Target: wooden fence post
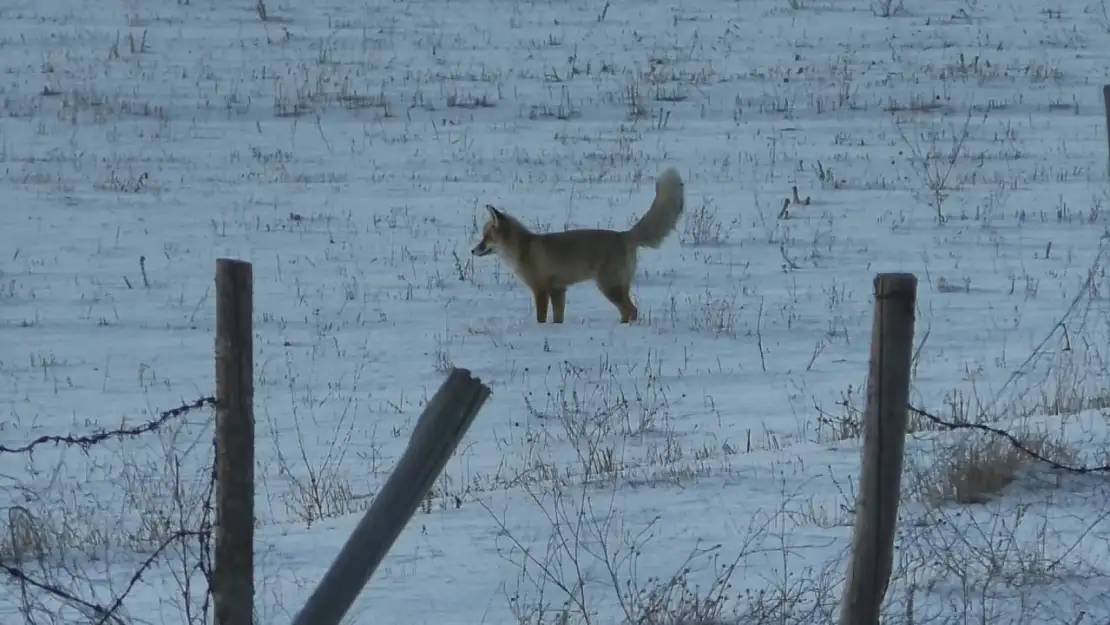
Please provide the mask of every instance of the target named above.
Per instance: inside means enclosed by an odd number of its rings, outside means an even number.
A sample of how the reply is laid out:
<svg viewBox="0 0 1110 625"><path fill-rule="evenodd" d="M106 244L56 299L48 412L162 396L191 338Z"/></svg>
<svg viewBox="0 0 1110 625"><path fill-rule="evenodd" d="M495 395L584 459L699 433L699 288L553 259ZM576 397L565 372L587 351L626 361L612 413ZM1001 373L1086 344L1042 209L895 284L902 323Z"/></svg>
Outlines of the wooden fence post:
<svg viewBox="0 0 1110 625"><path fill-rule="evenodd" d="M389 477L308 600L292 621L294 625L338 625L413 515L471 425L490 393L490 389L464 369L454 368L419 417L408 445Z"/></svg>
<svg viewBox="0 0 1110 625"><path fill-rule="evenodd" d="M1108 157L1110 157L1110 85L1104 85L1103 90L1104 104L1106 117L1108 148ZM1110 162L1108 162L1108 171L1110 171Z"/></svg>
<svg viewBox="0 0 1110 625"><path fill-rule="evenodd" d="M215 348L216 370L216 497L213 596L215 625L253 625L254 429L253 400L252 267L250 263L228 259L218 259L216 271L217 315Z"/></svg>
<svg viewBox="0 0 1110 625"><path fill-rule="evenodd" d="M863 440L862 463L852 550L841 606L839 625L878 625L881 607L892 572L894 544L901 490L901 479L907 422L910 378L911 374L917 279L913 274L879 274L874 281L875 305Z"/></svg>

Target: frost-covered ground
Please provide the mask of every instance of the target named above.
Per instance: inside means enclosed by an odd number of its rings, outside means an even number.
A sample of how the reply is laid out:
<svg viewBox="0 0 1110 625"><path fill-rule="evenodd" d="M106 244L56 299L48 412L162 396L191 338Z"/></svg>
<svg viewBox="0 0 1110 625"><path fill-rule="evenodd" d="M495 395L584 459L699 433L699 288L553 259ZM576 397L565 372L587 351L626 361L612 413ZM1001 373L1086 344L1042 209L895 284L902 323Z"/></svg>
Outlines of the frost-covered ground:
<svg viewBox="0 0 1110 625"><path fill-rule="evenodd" d="M858 485L858 410L862 409L876 272L908 270L920 278L912 402L943 418L991 422L1073 466L1106 463L1110 320L1102 245L1110 226L1110 193L1101 85L1110 81L1110 7L1101 3L905 1L904 10L884 18L880 0L604 1L296 2L87 2L11 2L0 8L0 148L4 225L0 233L0 436L8 447L45 435L113 429L213 392L214 260L227 255L255 264L258 622L287 622L311 591L405 446L416 417L451 365L469 368L495 390L448 469L348 616L350 623L444 624L589 623L673 623L646 612L740 614L740 623L820 623L836 612ZM1110 613L1110 511L1104 477L1046 473L984 438L917 427L908 445L905 500L887 622L1104 623ZM196 411L151 435L80 449L50 446L29 454L0 454L8 528L0 534L0 562L104 606L126 591L120 614L135 623L200 623L196 541L176 543L128 590L132 575L158 544L201 523L210 455L211 415ZM530 295L497 259L469 256L489 202L540 228L626 227L649 206L654 175L672 164L686 177L687 216L662 250L642 250L635 294L642 322L628 327L590 284L570 290L565 325L536 325ZM0 598L4 622L81 622L83 616L6 577Z"/></svg>

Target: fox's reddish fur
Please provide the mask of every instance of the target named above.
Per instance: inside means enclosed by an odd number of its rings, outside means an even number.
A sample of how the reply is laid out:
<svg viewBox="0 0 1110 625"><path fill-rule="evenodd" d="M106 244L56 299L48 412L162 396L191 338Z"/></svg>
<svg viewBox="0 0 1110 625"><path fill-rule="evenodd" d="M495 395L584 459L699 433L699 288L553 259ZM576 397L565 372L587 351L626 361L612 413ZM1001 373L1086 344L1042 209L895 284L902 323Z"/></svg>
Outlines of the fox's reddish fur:
<svg viewBox="0 0 1110 625"><path fill-rule="evenodd" d="M576 283L592 279L606 298L616 306L620 313L622 324L638 319L638 311L630 296L630 289L636 273L638 247L658 248L675 228L684 208L684 184L676 168L667 168L656 180L656 196L650 208L628 231L593 229L578 229L552 233L533 233L517 219L488 204L489 217L483 228L481 241L471 251L479 257L495 252L534 293L537 322L546 323L549 304L553 310L553 323L563 323L567 288Z"/></svg>

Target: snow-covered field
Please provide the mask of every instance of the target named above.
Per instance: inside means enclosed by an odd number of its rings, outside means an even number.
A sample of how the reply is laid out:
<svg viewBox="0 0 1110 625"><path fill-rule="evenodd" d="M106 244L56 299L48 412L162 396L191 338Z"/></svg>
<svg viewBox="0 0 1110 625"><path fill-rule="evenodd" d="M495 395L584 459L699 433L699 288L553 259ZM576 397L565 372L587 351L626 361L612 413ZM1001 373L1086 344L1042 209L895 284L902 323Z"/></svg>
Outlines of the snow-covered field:
<svg viewBox="0 0 1110 625"><path fill-rule="evenodd" d="M164 410L213 392L214 259L251 260L255 273L258 623L286 623L306 599L404 448L420 410L452 365L472 369L494 392L431 495L353 607L347 622L451 625L541 623L825 623L835 618L851 535L876 272L913 271L920 279L912 402L943 418L993 423L1068 465L1103 465L1110 457L1110 310L1103 242L1110 234L1110 191L1101 85L1110 81L1110 5L1101 1L909 0L890 17L879 0L627 0L355 2L312 0L254 7L251 1L57 1L0 6L0 167L4 224L0 238L0 445L140 424ZM937 430L914 420L887 623L1105 623L1110 617L1110 508L1105 475L1048 474L988 437ZM0 453L0 563L84 600L106 606L125 593L118 615L129 623L204 623L197 540L175 542L129 589L134 573L165 538L201 524L211 459L211 413L197 410L150 435L80 448L44 446L32 454ZM626 227L649 207L655 174L674 164L686 178L687 214L661 250L642 249L635 290L642 320L627 326L591 284L570 289L565 325L535 324L531 297L497 258L470 256L489 202L539 228ZM2 622L96 622L38 589L0 572Z"/></svg>

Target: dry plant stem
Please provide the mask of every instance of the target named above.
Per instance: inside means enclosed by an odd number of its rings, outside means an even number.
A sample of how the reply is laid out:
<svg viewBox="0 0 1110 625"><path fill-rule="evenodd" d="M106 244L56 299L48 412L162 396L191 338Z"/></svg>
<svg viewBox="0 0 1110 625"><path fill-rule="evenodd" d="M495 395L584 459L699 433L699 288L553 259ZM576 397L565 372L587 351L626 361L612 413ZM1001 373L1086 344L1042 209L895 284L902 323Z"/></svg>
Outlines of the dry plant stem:
<svg viewBox="0 0 1110 625"><path fill-rule="evenodd" d="M911 139L905 127L909 123L896 119L895 126L903 143L910 153L910 164L919 179L929 192L929 203L935 211L937 223L944 223L948 220L943 210L944 202L952 191L959 188L963 184L958 175L953 181L954 173L960 162L966 158L966 143L971 134L971 123L974 112L974 108L969 108L962 126L957 130L954 126L951 130L950 144L945 150L937 146L942 134L935 131L920 134ZM929 144L923 146L921 141L925 137ZM984 114L981 122L985 122L988 116Z"/></svg>
<svg viewBox="0 0 1110 625"><path fill-rule="evenodd" d="M761 297L758 311L757 322L757 345L759 352L762 373L767 373L766 362L762 331L762 321L764 306L764 298Z"/></svg>
<svg viewBox="0 0 1110 625"><path fill-rule="evenodd" d="M1082 285L1077 294L1073 297L1064 313L1048 332L1044 338L1035 346L1028 357L1009 375L1004 383L995 393L991 401L984 406L985 411L993 410L1005 390L1024 374L1027 368L1043 351L1055 334L1066 327L1067 321L1079 310L1080 304L1086 301L1089 307L1091 290L1096 279L1102 272L1103 260L1106 256L1106 245L1104 239Z"/></svg>
<svg viewBox="0 0 1110 625"><path fill-rule="evenodd" d="M296 434L296 443L300 466L295 466L283 451L278 427L273 418L268 420L276 454L279 472L290 479L293 487L285 496L286 509L310 528L319 520L365 510L364 499L356 495L351 484L343 474L348 448L354 428L353 414L355 410L354 397L350 396L344 400L336 421L331 427L333 433L327 436L327 447L322 460L312 461L306 436L320 427L315 411L315 401L302 401L294 382L294 364L287 353L286 364L289 375L290 412ZM352 390L359 389L363 368L359 367L353 375ZM302 407L308 410L313 426L306 429L302 424Z"/></svg>
<svg viewBox="0 0 1110 625"><path fill-rule="evenodd" d="M544 548L537 548L523 543L497 514L483 500L478 502L494 520L511 546L509 553L501 555L520 569L521 579L539 592L539 605L531 607L522 604L520 590L509 600L521 623L576 623L585 625L610 622L596 613L597 598L611 594L623 617L621 622L651 625L679 625L687 623L725 623L730 579L742 560L756 551L777 516L768 516L760 526L752 526L741 542L736 559L717 567L713 582L706 588L691 587L687 577L698 559L716 563L716 554L723 546L696 547L683 561L675 562L674 574L647 580L647 585L637 576L638 561L659 528L658 518L642 523L637 529L627 530L619 519L615 502L616 490L609 491L602 506L595 505L592 487L583 481L571 491L558 484L543 490L530 485L525 488L535 508L542 516L551 532ZM548 608L546 587L550 583L561 595L556 609ZM605 572L603 581L594 580L588 571L599 564Z"/></svg>

